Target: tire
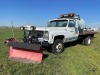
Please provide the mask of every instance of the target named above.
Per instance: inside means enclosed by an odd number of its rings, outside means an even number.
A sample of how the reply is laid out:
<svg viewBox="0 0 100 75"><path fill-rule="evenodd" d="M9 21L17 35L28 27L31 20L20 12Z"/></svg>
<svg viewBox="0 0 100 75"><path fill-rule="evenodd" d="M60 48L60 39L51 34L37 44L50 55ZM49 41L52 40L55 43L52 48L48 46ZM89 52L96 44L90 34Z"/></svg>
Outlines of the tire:
<svg viewBox="0 0 100 75"><path fill-rule="evenodd" d="M88 46L89 45L91 44L91 37L89 36L87 37L83 40L83 44Z"/></svg>
<svg viewBox="0 0 100 75"><path fill-rule="evenodd" d="M55 41L53 45L52 44L51 50L53 54L59 54L59 53L63 52L64 48L64 44L63 44L62 40L58 39L56 40Z"/></svg>

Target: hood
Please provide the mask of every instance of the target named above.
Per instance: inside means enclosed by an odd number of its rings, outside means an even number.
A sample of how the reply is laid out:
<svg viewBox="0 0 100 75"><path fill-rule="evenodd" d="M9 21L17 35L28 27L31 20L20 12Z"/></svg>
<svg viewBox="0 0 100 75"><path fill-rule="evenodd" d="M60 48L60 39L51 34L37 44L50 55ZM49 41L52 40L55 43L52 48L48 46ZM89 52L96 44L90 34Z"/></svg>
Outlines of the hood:
<svg viewBox="0 0 100 75"><path fill-rule="evenodd" d="M63 27L36 27L36 30L43 31L59 31L67 28Z"/></svg>

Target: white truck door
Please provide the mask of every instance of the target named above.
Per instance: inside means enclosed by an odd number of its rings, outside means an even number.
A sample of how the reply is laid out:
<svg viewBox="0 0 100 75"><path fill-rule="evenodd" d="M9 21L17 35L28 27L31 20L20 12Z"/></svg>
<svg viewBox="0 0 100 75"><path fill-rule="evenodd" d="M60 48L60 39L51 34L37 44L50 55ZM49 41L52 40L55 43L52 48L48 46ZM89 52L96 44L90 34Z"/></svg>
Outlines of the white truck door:
<svg viewBox="0 0 100 75"><path fill-rule="evenodd" d="M68 34L66 34L70 36L67 37L66 35L66 39L67 43L69 41L74 41L78 39L79 32L78 31L78 27L75 25L77 25L75 20L69 20L68 27L67 25L67 30Z"/></svg>

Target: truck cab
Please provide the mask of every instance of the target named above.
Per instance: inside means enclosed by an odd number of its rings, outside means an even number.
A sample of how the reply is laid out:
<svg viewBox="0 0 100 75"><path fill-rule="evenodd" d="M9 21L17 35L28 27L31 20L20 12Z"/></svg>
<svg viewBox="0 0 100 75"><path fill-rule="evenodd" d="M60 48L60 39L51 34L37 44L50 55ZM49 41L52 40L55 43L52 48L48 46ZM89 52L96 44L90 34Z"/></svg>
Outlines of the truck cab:
<svg viewBox="0 0 100 75"><path fill-rule="evenodd" d="M68 18L69 19L64 18L60 18L60 19L51 20L48 25L47 28L48 26L48 30L50 28L55 30L50 31L52 32L53 39L54 41L54 38L58 36L59 38L59 36L63 36L63 42L68 42L72 41L77 40L79 33L78 29L77 20ZM53 44L53 41L52 42Z"/></svg>

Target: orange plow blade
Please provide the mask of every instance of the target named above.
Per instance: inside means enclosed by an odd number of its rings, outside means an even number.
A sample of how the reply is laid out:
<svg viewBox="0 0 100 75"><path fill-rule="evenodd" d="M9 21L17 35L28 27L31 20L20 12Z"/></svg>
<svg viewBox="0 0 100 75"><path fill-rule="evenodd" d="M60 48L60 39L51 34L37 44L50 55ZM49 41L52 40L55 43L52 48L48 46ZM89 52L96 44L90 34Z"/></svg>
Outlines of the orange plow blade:
<svg viewBox="0 0 100 75"><path fill-rule="evenodd" d="M42 54L42 49L40 48L41 49L37 51L35 50L31 50L18 48L15 48L11 46L9 46L9 60L20 62L27 63L41 63L42 62L43 52Z"/></svg>

